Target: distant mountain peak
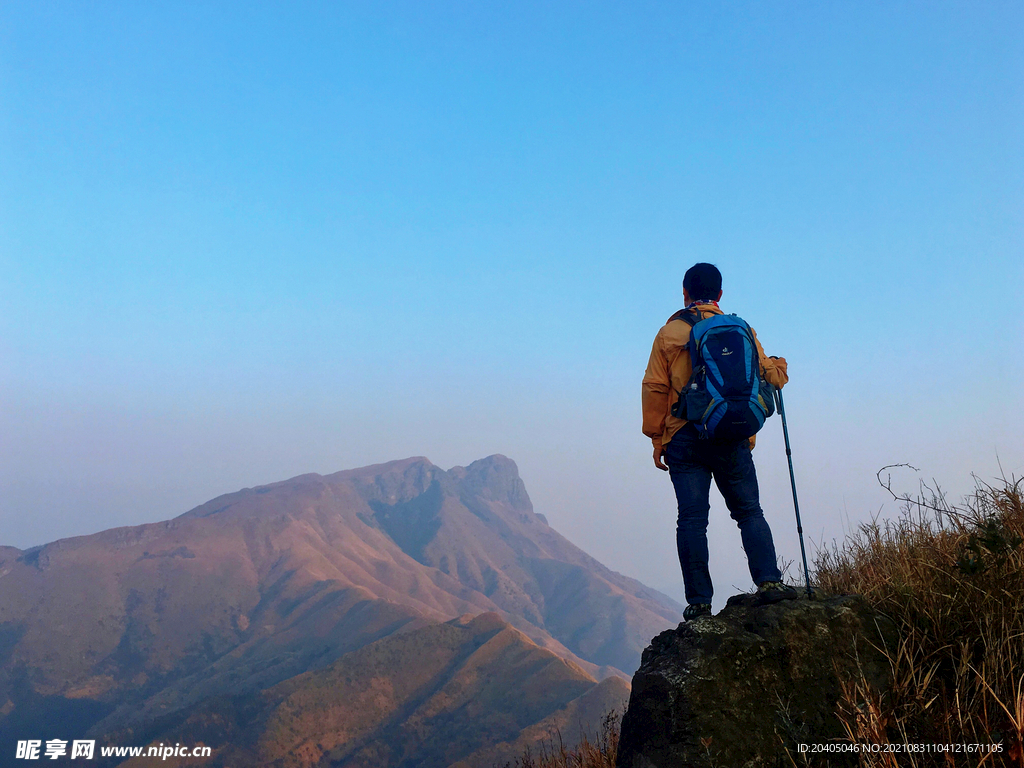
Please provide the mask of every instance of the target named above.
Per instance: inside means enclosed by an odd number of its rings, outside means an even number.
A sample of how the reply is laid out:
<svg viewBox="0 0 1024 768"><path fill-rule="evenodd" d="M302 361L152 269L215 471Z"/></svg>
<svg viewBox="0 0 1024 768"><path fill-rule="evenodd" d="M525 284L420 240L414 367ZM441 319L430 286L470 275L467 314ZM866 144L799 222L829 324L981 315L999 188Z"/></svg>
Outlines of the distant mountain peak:
<svg viewBox="0 0 1024 768"><path fill-rule="evenodd" d="M492 501L505 502L518 511L533 511L533 507L515 462L502 454L494 454L485 458L472 462L468 467L453 467L447 474L459 481L460 488L466 493Z"/></svg>
<svg viewBox="0 0 1024 768"><path fill-rule="evenodd" d="M518 512L533 512L533 506L514 460L500 454L494 454L464 466L456 466L446 472L425 457L419 456L322 475L310 473L220 496L183 514L180 518L208 517L226 511L246 497L277 493L311 492L315 494L342 484L350 484L362 498L373 506L385 505L394 507L417 499L437 485L432 492L441 496L459 497L471 496L506 504Z"/></svg>

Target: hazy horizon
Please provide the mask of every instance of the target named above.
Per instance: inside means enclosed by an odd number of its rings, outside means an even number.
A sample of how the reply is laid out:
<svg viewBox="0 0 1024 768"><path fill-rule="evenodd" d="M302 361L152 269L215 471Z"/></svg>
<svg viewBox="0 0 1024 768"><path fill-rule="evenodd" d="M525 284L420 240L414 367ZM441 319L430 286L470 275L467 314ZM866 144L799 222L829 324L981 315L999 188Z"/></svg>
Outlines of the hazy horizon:
<svg viewBox="0 0 1024 768"><path fill-rule="evenodd" d="M874 480L879 467L909 461L957 498L980 476L1024 475L1021 287L1024 283L1024 8L1006 3L909 3L894 7L735 4L698 8L666 3L466 6L399 2L383 8L330 5L0 4L0 461L0 543L23 548L65 537L173 517L221 494L310 472L322 474L419 455L446 469L499 452L515 460L537 511L568 539L616 570L680 598L673 490L640 431L640 384L654 334L681 303L681 275L694 261L716 262L724 274L723 308L751 322L768 353L788 357L792 381L785 391L804 526L811 549L878 513L894 516L898 507ZM799 558L778 417L766 423L755 450L764 506L783 558ZM738 532L716 495L710 529L716 607L748 582ZM894 489L914 493L918 475L894 474Z"/></svg>

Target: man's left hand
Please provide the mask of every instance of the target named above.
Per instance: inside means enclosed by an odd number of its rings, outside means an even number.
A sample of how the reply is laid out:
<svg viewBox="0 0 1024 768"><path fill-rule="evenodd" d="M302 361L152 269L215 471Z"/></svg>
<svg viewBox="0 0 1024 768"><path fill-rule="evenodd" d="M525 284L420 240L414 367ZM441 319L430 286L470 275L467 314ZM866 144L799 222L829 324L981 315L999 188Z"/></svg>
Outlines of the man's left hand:
<svg viewBox="0 0 1024 768"><path fill-rule="evenodd" d="M664 450L662 444L655 444L654 447L653 457L655 466L659 469L666 471L668 471L668 467L663 463L661 459Z"/></svg>

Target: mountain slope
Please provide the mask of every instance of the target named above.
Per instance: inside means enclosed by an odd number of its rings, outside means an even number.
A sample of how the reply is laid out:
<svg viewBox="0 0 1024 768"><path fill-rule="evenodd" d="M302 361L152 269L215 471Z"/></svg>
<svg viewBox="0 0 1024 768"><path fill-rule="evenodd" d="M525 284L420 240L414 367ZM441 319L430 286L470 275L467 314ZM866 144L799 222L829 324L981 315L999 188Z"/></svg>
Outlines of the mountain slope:
<svg viewBox="0 0 1024 768"><path fill-rule="evenodd" d="M465 765L490 766L494 761L512 759L527 744L534 745L559 723L570 743L577 739L579 722L592 722L596 710L623 709L628 697L628 684L616 677L599 684L577 666L538 646L491 612L388 637L345 656L324 669L303 674L251 697L216 698L157 723L151 732L115 735L120 741L229 745L215 753L210 766L257 765L278 768L300 768L328 764L342 768L377 768L381 766L415 766L443 768L460 761Z"/></svg>
<svg viewBox="0 0 1024 768"><path fill-rule="evenodd" d="M677 622L680 607L667 597L609 569L566 540L535 513L514 461L497 455L446 472L424 462L412 462L402 473L408 484L381 488L376 467L328 476L349 481L374 511L374 519L410 556L453 577L492 600L502 610L542 627L577 655L596 664L610 666L631 673L649 639L648 627Z"/></svg>

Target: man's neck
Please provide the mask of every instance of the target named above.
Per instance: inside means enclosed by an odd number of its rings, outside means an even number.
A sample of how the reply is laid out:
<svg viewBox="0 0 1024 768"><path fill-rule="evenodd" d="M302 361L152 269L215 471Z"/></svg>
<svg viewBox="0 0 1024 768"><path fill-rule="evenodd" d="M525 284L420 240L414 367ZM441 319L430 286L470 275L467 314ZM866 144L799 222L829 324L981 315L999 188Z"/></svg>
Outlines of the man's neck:
<svg viewBox="0 0 1024 768"><path fill-rule="evenodd" d="M706 299L700 299L698 300L694 300L689 304L687 305L686 309L694 308L700 305L711 305L716 308L720 308L718 302L714 300Z"/></svg>

